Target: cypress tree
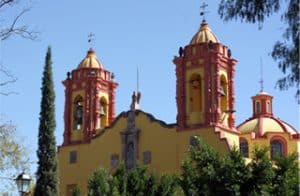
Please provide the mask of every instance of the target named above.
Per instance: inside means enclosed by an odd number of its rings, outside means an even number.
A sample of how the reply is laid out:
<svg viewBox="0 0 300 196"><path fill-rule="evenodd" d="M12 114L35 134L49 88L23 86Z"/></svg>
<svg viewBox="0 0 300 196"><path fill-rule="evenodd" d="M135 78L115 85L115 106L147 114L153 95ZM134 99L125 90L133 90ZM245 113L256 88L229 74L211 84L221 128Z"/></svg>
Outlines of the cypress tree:
<svg viewBox="0 0 300 196"><path fill-rule="evenodd" d="M43 73L41 90L42 94L41 103L41 107L39 120L40 122L39 126L38 141L38 148L37 152L38 160L38 167L36 175L37 180L36 184L35 195L41 195L48 196L58 195L58 179L57 168L56 145L54 133L56 125L55 120L55 107L54 103L55 99L54 87L52 73L51 49L49 46L48 48L45 60L45 65Z"/></svg>

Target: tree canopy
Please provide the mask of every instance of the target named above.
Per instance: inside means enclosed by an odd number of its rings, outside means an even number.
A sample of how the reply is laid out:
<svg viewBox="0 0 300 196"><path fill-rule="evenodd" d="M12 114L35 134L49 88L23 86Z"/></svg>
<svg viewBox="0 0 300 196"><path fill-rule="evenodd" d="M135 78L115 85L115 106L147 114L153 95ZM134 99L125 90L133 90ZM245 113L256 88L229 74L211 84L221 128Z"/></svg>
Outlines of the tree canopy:
<svg viewBox="0 0 300 196"><path fill-rule="evenodd" d="M51 49L49 46L46 54L44 70L42 80L42 85L41 89L42 93L41 104L39 129L38 138L38 148L37 152L38 162L38 167L36 175L37 180L36 183L35 195L43 195L48 196L58 195L58 183L57 164L56 145L55 136L54 134L56 125L55 118L55 103L54 105L55 97L52 70Z"/></svg>
<svg viewBox="0 0 300 196"><path fill-rule="evenodd" d="M283 39L276 42L274 45L272 53L271 53L274 60L277 61L279 69L281 70L284 76L277 81L276 86L281 90L285 90L291 87L296 87L296 97L299 104L300 104L300 91L299 87L300 81L299 52L299 0L279 1L281 0L263 0L259 1L255 0L221 0L218 11L221 18L226 21L239 19L243 22L252 23L258 23L260 28L262 28L262 25L266 18L275 13L277 13L285 6L287 7L282 14L282 20L286 26L286 27L282 34ZM287 5L283 4L287 1Z"/></svg>

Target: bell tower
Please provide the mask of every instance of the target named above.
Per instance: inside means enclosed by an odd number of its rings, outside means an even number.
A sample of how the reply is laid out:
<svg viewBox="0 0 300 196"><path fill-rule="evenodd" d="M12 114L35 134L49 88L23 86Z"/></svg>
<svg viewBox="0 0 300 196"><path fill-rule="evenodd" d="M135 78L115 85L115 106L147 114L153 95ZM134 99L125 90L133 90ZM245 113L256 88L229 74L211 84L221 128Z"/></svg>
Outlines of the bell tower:
<svg viewBox="0 0 300 196"><path fill-rule="evenodd" d="M177 80L176 84L177 118L178 129L183 130L187 128L215 126L223 127L225 129L229 129L234 128L235 119L234 114L234 77L236 60L231 57L231 52L229 48L221 43L209 27L208 23L204 19L198 31L193 37L189 44L183 48L179 47L179 56L176 56L173 61L176 66L176 74Z"/></svg>
<svg viewBox="0 0 300 196"><path fill-rule="evenodd" d="M92 136L96 131L109 126L114 119L115 115L115 90L118 85L114 80L114 74L104 69L103 65L97 58L94 50L90 49L87 53L86 57L81 61L77 68L67 73L67 78L63 82L65 89L65 102L64 121L65 125L64 130L64 138L63 145L89 142Z"/></svg>

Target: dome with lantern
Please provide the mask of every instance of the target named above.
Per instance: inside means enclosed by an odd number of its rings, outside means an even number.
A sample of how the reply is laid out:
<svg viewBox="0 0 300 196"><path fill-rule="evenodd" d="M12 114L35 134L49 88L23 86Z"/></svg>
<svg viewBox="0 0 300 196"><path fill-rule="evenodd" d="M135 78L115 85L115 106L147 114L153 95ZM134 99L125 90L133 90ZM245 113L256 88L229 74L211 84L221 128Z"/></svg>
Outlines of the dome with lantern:
<svg viewBox="0 0 300 196"><path fill-rule="evenodd" d="M215 34L212 31L208 25L208 23L204 20L203 20L199 29L197 33L195 34L190 42L190 44L208 43L210 42L215 43L219 43L219 41Z"/></svg>
<svg viewBox="0 0 300 196"><path fill-rule="evenodd" d="M248 133L252 133L256 137L262 137L266 135L268 133L287 133L291 135L291 137L299 137L299 134L296 129L284 121L278 118L273 115L272 101L273 97L269 94L265 92L261 91L256 95L252 97L253 107L253 113L252 117L248 119L239 125L237 128L242 134Z"/></svg>
<svg viewBox="0 0 300 196"><path fill-rule="evenodd" d="M78 66L78 68L96 68L103 69L104 67L103 65L97 57L95 51L91 48L90 48L87 53L86 57L82 60Z"/></svg>

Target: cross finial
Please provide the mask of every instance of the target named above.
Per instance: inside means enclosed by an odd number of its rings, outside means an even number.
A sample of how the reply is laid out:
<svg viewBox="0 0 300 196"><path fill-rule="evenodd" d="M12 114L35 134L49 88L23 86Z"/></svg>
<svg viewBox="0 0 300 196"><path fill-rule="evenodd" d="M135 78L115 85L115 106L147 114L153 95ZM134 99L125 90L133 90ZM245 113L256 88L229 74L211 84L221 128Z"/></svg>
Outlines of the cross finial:
<svg viewBox="0 0 300 196"><path fill-rule="evenodd" d="M260 66L261 78L259 82L261 86L260 92L261 91L262 93L264 88L263 85L264 82L263 77L263 67L262 58L260 58Z"/></svg>
<svg viewBox="0 0 300 196"><path fill-rule="evenodd" d="M136 86L137 84L136 88L137 87L136 91L139 92L139 66L137 66L137 73L136 78L137 76L136 80L137 79L136 83L137 82Z"/></svg>
<svg viewBox="0 0 300 196"><path fill-rule="evenodd" d="M200 12L200 16L203 16L203 21L205 21L205 14L209 12L205 10L206 8L207 6L208 8L208 3L207 5L204 1L200 7L201 11Z"/></svg>
<svg viewBox="0 0 300 196"><path fill-rule="evenodd" d="M93 41L95 40L95 34L94 33L90 33L88 36L88 42L91 48L92 48Z"/></svg>

